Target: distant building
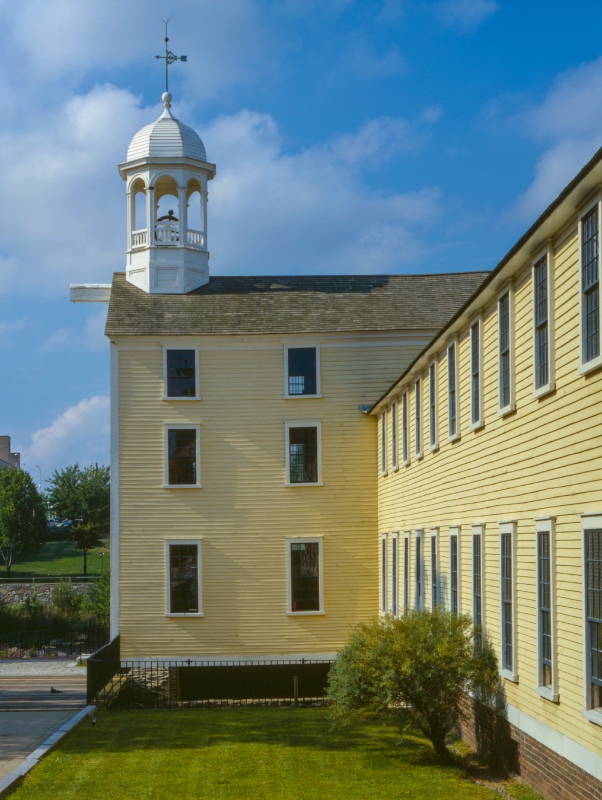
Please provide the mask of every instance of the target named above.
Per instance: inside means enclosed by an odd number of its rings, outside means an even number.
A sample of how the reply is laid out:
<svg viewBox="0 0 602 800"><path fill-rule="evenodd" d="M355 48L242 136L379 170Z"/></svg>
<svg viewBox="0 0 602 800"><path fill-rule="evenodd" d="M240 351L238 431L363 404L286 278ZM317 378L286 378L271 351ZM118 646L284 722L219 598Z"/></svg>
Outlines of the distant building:
<svg viewBox="0 0 602 800"><path fill-rule="evenodd" d="M10 436L0 436L0 469L8 468L11 467L16 469L20 469L20 453L11 452Z"/></svg>

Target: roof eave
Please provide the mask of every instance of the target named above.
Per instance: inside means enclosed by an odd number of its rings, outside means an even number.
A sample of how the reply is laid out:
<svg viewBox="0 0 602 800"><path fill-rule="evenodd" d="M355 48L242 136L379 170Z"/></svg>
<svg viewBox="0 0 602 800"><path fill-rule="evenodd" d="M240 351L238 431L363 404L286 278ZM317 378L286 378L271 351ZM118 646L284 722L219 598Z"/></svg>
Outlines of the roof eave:
<svg viewBox="0 0 602 800"><path fill-rule="evenodd" d="M216 174L216 165L211 163L188 157L145 157L124 162L117 165L120 174L123 180L127 180L128 173L141 167L154 165L159 166L165 165L178 166L190 166L199 169L203 169L208 173L206 177L210 180L214 178Z"/></svg>

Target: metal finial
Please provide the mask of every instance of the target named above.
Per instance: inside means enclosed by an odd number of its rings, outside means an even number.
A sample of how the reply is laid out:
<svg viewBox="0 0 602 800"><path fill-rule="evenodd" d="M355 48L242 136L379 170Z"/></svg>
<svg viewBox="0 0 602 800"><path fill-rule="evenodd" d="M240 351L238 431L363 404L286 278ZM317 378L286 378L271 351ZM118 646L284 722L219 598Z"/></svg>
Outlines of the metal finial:
<svg viewBox="0 0 602 800"><path fill-rule="evenodd" d="M165 25L165 55L161 56L157 55L156 58L165 60L165 71L166 69L165 78L166 82L165 87L165 93L169 95L168 76L168 69L170 65L179 60L183 62L187 62L187 55L177 56L170 51L169 52L168 45L169 40L168 33L168 24L171 18L171 17L166 20L160 19ZM170 107L165 102L165 96L164 99L164 104L166 108ZM170 96L167 102L171 101L171 96Z"/></svg>

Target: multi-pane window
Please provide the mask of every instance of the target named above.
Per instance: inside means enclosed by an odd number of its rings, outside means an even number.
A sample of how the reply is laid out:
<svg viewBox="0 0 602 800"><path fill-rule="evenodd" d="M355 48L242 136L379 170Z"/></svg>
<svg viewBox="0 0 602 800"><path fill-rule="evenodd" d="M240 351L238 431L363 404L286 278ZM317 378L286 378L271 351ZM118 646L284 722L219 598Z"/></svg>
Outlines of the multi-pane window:
<svg viewBox="0 0 602 800"><path fill-rule="evenodd" d="M288 348L288 383L287 387L288 395L294 396L305 395L317 395L317 353L315 347L303 348Z"/></svg>
<svg viewBox="0 0 602 800"><path fill-rule="evenodd" d="M481 353L480 330L480 320L471 325L470 332L471 356L471 425L478 425L481 421L481 392L480 357Z"/></svg>
<svg viewBox="0 0 602 800"><path fill-rule="evenodd" d="M457 417L457 388L456 383L457 373L456 360L457 356L456 351L456 344L454 343L449 346L447 351L448 363L448 435L452 437L456 435L458 430Z"/></svg>
<svg viewBox="0 0 602 800"><path fill-rule="evenodd" d="M409 459L409 440L408 417L408 396L406 391L402 398L402 450L403 462L407 463Z"/></svg>
<svg viewBox="0 0 602 800"><path fill-rule="evenodd" d="M387 537L385 535L381 537L381 583L382 587L381 598L381 610L383 614L386 614L388 609L387 598Z"/></svg>
<svg viewBox="0 0 602 800"><path fill-rule="evenodd" d="M436 415L436 367L434 361L429 368L429 431L430 447L432 448L436 447L437 441L437 430L436 426L437 422Z"/></svg>
<svg viewBox="0 0 602 800"><path fill-rule="evenodd" d="M318 426L310 426L294 427L290 426L288 430L289 476L288 482L292 484L319 483L318 442Z"/></svg>
<svg viewBox="0 0 602 800"><path fill-rule="evenodd" d="M503 409L509 406L511 402L510 347L510 294L508 290L498 301L499 337L499 407Z"/></svg>
<svg viewBox="0 0 602 800"><path fill-rule="evenodd" d="M289 569L290 613L321 611L321 588L320 584L321 578L320 549L321 545L319 541L289 541Z"/></svg>
<svg viewBox="0 0 602 800"><path fill-rule="evenodd" d="M419 378L415 383L415 452L418 457L422 451L422 424L421 407L422 403L421 388L421 381Z"/></svg>
<svg viewBox="0 0 602 800"><path fill-rule="evenodd" d="M404 539L404 585L403 592L404 614L408 614L410 602L410 584L409 539L406 535Z"/></svg>
<svg viewBox="0 0 602 800"><path fill-rule="evenodd" d="M398 538L396 534L392 538L391 563L392 578L391 583L392 590L391 595L391 610L393 615L397 616L398 612Z"/></svg>
<svg viewBox="0 0 602 800"><path fill-rule="evenodd" d="M458 538L457 534L452 534L450 537L450 609L453 614L457 614L459 606L458 601Z"/></svg>
<svg viewBox="0 0 602 800"><path fill-rule="evenodd" d="M166 396L170 398L187 397L195 398L197 396L196 385L196 350L177 350L167 349L165 355L166 377Z"/></svg>
<svg viewBox="0 0 602 800"><path fill-rule="evenodd" d="M546 254L534 264L533 270L534 290L534 328L535 340L534 344L535 354L535 388L538 389L548 385L549 381L549 330L548 307L548 259Z"/></svg>
<svg viewBox="0 0 602 800"><path fill-rule="evenodd" d="M600 314L599 259L599 229L598 204L581 220L582 268L582 286L583 362L587 363L600 355Z"/></svg>
<svg viewBox="0 0 602 800"><path fill-rule="evenodd" d="M417 610L422 608L423 604L422 591L422 537L418 535L416 537L415 568L415 606Z"/></svg>
<svg viewBox="0 0 602 800"><path fill-rule="evenodd" d="M168 597L169 604L168 613L175 614L200 614L199 595L199 543L168 543L168 578L169 582Z"/></svg>
<svg viewBox="0 0 602 800"><path fill-rule="evenodd" d="M480 642L481 630L483 626L482 607L482 546L481 533L473 534L473 622L476 629L476 640Z"/></svg>
<svg viewBox="0 0 602 800"><path fill-rule="evenodd" d="M438 602L438 583L437 560L437 536L432 534L431 539L431 608L434 610Z"/></svg>
<svg viewBox="0 0 602 800"><path fill-rule="evenodd" d="M398 442L397 427L398 423L397 418L397 403L393 403L391 407L391 464L393 469L397 468L398 454Z"/></svg>
<svg viewBox="0 0 602 800"><path fill-rule="evenodd" d="M552 687L552 625L551 592L551 570L550 531L540 531L537 535L538 583L539 645L540 662L539 666L540 672L539 685L546 687Z"/></svg>
<svg viewBox="0 0 602 800"><path fill-rule="evenodd" d="M383 411L381 415L381 473L387 473L387 418L386 411Z"/></svg>
<svg viewBox="0 0 602 800"><path fill-rule="evenodd" d="M586 580L586 608L588 632L590 687L590 695L589 702L590 708L600 708L602 704L602 530L585 530Z"/></svg>
<svg viewBox="0 0 602 800"><path fill-rule="evenodd" d="M502 666L504 670L513 671L514 656L513 651L513 580L512 557L512 535L504 532L501 536L501 591L502 613Z"/></svg>
<svg viewBox="0 0 602 800"><path fill-rule="evenodd" d="M197 442L198 429L194 428L167 428L167 484L173 486L198 485Z"/></svg>

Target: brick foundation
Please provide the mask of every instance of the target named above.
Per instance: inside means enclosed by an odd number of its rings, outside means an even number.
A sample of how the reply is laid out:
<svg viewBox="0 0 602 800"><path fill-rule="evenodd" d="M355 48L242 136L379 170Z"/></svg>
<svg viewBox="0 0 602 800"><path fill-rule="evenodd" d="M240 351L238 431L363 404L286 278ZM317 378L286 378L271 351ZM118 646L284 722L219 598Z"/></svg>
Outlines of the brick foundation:
<svg viewBox="0 0 602 800"><path fill-rule="evenodd" d="M459 725L459 732L462 739L484 756L494 755L495 766L517 771L526 783L548 800L602 800L602 782L506 721L498 718L492 723L495 716L468 698L462 709L468 718Z"/></svg>

